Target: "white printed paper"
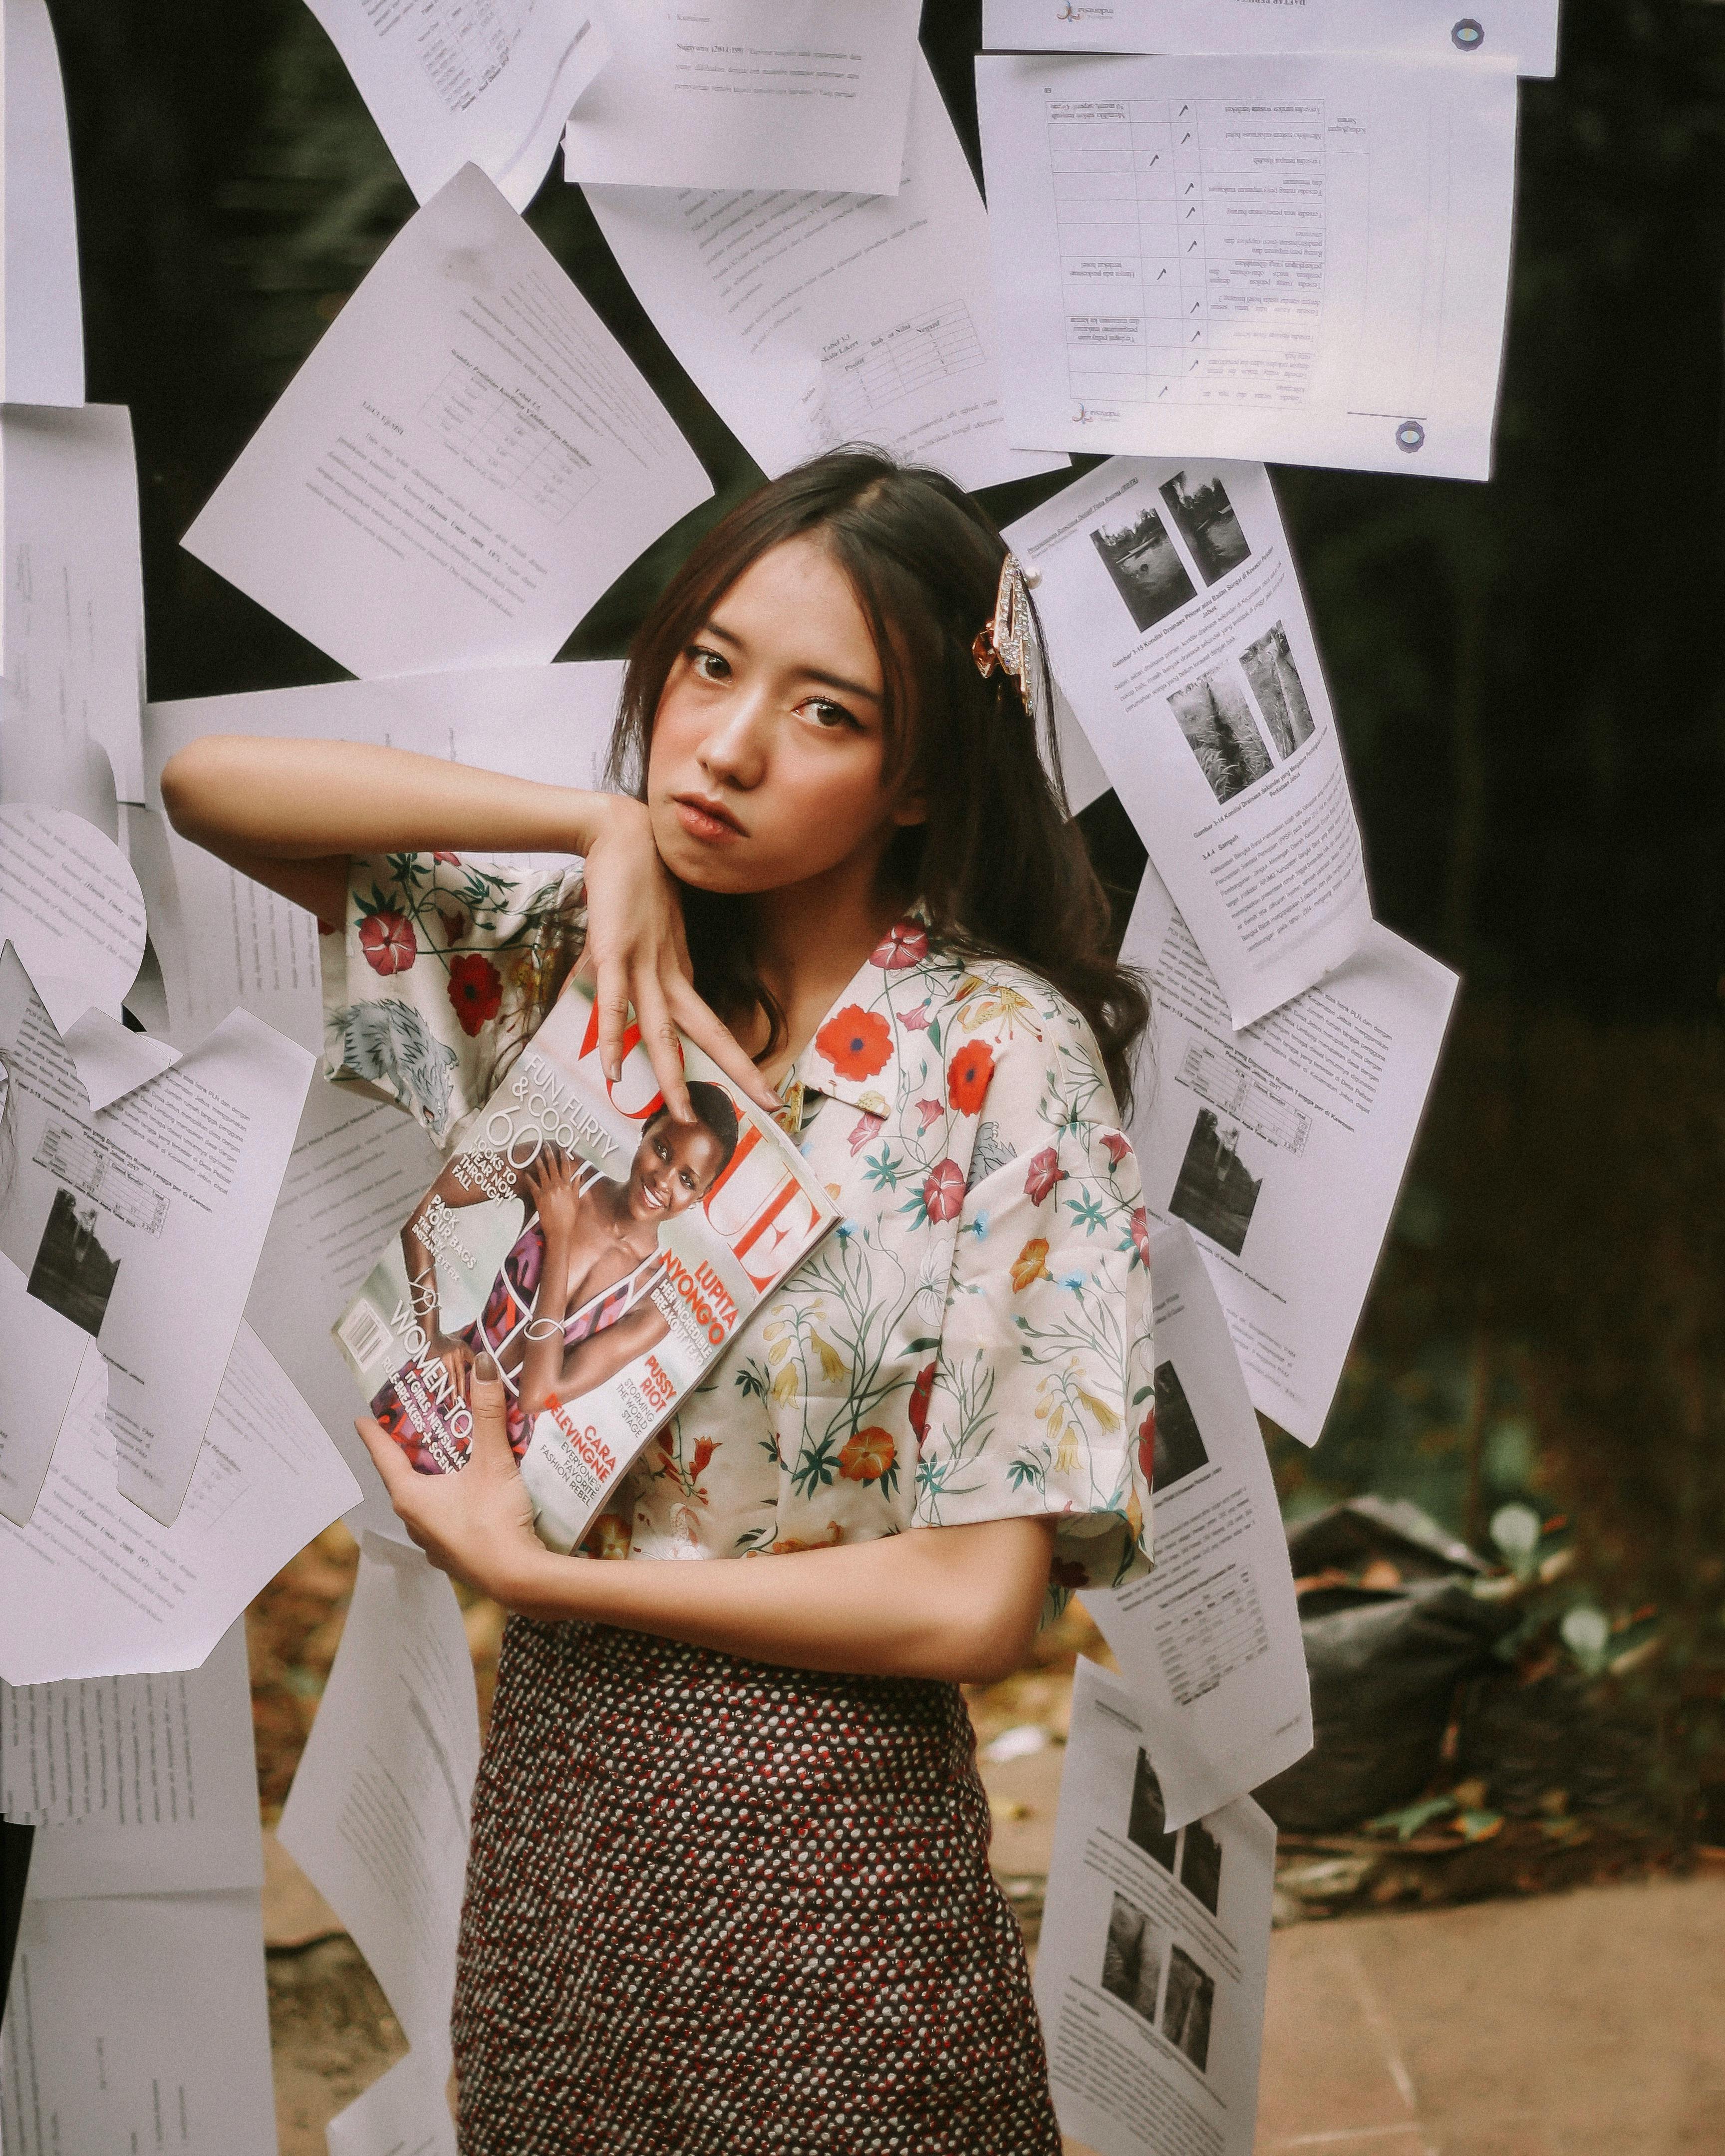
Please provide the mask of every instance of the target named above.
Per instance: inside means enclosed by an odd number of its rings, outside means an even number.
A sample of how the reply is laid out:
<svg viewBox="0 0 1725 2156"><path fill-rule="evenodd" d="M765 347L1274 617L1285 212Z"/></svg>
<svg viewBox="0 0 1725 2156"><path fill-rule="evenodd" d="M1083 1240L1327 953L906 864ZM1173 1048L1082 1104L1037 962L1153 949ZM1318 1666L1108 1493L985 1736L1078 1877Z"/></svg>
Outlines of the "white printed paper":
<svg viewBox="0 0 1725 2156"><path fill-rule="evenodd" d="M331 2118L326 2128L329 2156L457 2156L457 2141L445 2092L446 2077L440 2060L429 2066L418 2051L409 2051L352 2104Z"/></svg>
<svg viewBox="0 0 1725 2156"><path fill-rule="evenodd" d="M406 224L349 300L184 537L189 550L362 677L549 661L581 616L655 539L712 492L703 470L634 365L550 254L476 167L467 166Z"/></svg>
<svg viewBox="0 0 1725 2156"><path fill-rule="evenodd" d="M1102 465L1009 528L1009 543L1042 573L1035 594L1051 665L1120 798L1193 927L1238 1025L1251 1022L1322 977L1356 950L1372 924L1361 843L1338 735L1281 517L1261 465L1117 459Z"/></svg>
<svg viewBox="0 0 1725 2156"><path fill-rule="evenodd" d="M1490 476L1512 227L1517 85L1509 64L1479 59L1465 68L1344 59L983 59L978 64L979 114L1003 336L1003 371L1011 439L1016 446L1189 458L1250 458L1476 479Z"/></svg>
<svg viewBox="0 0 1725 2156"><path fill-rule="evenodd" d="M263 1864L244 1623L236 1620L201 1669L184 1672L80 1679L19 1687L0 1686L0 1815L37 1825L28 1882L32 1900L185 1892L263 1886Z"/></svg>
<svg viewBox="0 0 1725 2156"><path fill-rule="evenodd" d="M341 1645L280 1823L278 1837L343 1921L373 1971L410 2043L427 2063L447 2059L457 1933L465 1881L470 1797L479 1761L480 1738L471 1658L451 1584L417 1552L367 1535Z"/></svg>
<svg viewBox="0 0 1725 2156"><path fill-rule="evenodd" d="M1155 1231L1151 1245L1156 1348L1153 1469L1157 1549L1154 1571L1122 1589L1091 1591L1081 1598L1104 1634L1147 1720L1171 1832L1246 1794L1306 1754L1313 1742L1308 1678L1291 1570L1269 1462L1217 1294L1186 1229L1174 1222Z"/></svg>
<svg viewBox="0 0 1725 2156"><path fill-rule="evenodd" d="M11 947L0 950L0 1055L10 1074L7 1118L15 1148L10 1187L0 1199L0 1249L28 1274L29 1290L95 1338L109 1366L107 1415L119 1443L121 1490L161 1524L172 1525L185 1495L234 1341L313 1070L312 1056L244 1012L235 1011L190 1055L99 1114L88 1107L74 1066Z"/></svg>
<svg viewBox="0 0 1725 2156"><path fill-rule="evenodd" d="M138 487L130 415L123 406L95 404L69 409L10 406L0 412L0 517L3 517L5 583L0 606L0 647L4 649L4 700L0 711L0 790L8 799L39 801L87 814L91 791L134 803L143 799L140 726L144 682L144 626ZM87 772L93 751L105 757L109 773ZM111 805L96 820L113 829Z"/></svg>
<svg viewBox="0 0 1725 2156"><path fill-rule="evenodd" d="M571 109L608 58L609 47L602 23L583 0L307 0L311 10L334 42L416 198L424 203L470 161L483 171L516 211L525 210L546 175Z"/></svg>
<svg viewBox="0 0 1725 2156"><path fill-rule="evenodd" d="M1102 4L1073 4L1073 0L983 0L983 44L998 49L1069 53L1293 54L1346 53L1394 55L1465 64L1477 57L1512 60L1522 75L1549 77L1556 73L1558 0L1301 0L1295 6L1266 6L1263 0L1104 0Z"/></svg>
<svg viewBox="0 0 1725 2156"><path fill-rule="evenodd" d="M891 194L897 192L920 8L913 0L607 0L614 54L603 74L570 119L563 143L568 180L670 187L807 188Z"/></svg>
<svg viewBox="0 0 1725 2156"><path fill-rule="evenodd" d="M4 100L0 120L0 217L4 294L0 296L0 403L77 406L85 395L82 320L75 214L65 104L57 49L45 0L4 0L0 8L0 96Z"/></svg>
<svg viewBox="0 0 1725 2156"><path fill-rule="evenodd" d="M97 1353L87 1335L59 1312L28 1292L24 1273L0 1254L0 1514L19 1527L28 1524L86 1353ZM15 1816L2 1801L0 1816Z"/></svg>
<svg viewBox="0 0 1725 2156"><path fill-rule="evenodd" d="M988 269L987 213L931 69L917 54L902 189L895 196L794 192L760 193L588 186L588 196L604 237L658 329L708 398L769 476L843 442L876 442L901 460L934 465L968 490L1058 468L1065 459L1011 449L1000 398L996 332Z"/></svg>
<svg viewBox="0 0 1725 2156"><path fill-rule="evenodd" d="M331 1332L372 1269L377 1249L400 1226L437 1174L439 1156L423 1127L397 1108L318 1080L311 1086L247 1304L247 1318L340 1450L363 1492L361 1512L348 1523L402 1543L408 1538L354 1424L358 1408L352 1373Z"/></svg>
<svg viewBox="0 0 1725 2156"><path fill-rule="evenodd" d="M1225 1313L1255 1407L1308 1445L1319 1439L1385 1236L1435 1073L1459 980L1453 972L1376 924L1358 952L1325 982L1236 1034L1215 982L1154 867L1147 865L1122 955L1150 976L1153 1009L1147 1064L1156 1078L1131 1130L1152 1219L1180 1218L1193 1232Z"/></svg>
<svg viewBox="0 0 1725 2156"><path fill-rule="evenodd" d="M10 941L56 1027L64 1031L92 1006L117 1018L143 955L147 929L142 892L131 865L112 841L78 816L62 809L17 804L0 807L0 942Z"/></svg>
<svg viewBox="0 0 1725 2156"><path fill-rule="evenodd" d="M263 1345L241 1326L186 1500L172 1527L161 1528L121 1495L113 1437L103 1413L103 1365L98 1356L86 1358L33 1517L24 1530L0 1522L0 1677L13 1685L200 1667L233 1621L291 1558L360 1499L357 1483Z"/></svg>
<svg viewBox="0 0 1725 2156"><path fill-rule="evenodd" d="M172 2150L175 2156L277 2156L260 1895L244 1890L139 1898L26 1901L0 2051L0 2109L6 2156L111 2156Z"/></svg>
<svg viewBox="0 0 1725 2156"><path fill-rule="evenodd" d="M1167 1827L1155 1736L1143 1706L1117 1681L1082 1657L1076 1665L1071 1718L1034 1984L1048 2050L1050 2087L1062 2133L1106 2156L1250 2156L1254 2141L1274 1882L1275 1827L1248 1797L1173 1832Z"/></svg>

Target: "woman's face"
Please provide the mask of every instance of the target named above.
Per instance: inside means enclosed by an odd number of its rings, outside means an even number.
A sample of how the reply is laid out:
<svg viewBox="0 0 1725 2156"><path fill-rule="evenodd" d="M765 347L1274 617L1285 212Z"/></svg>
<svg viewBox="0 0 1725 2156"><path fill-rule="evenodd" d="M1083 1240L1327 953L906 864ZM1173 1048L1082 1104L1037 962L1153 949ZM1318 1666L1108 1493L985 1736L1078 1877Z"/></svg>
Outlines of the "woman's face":
<svg viewBox="0 0 1725 2156"><path fill-rule="evenodd" d="M725 593L670 673L658 709L649 760L648 803L658 850L673 874L696 888L735 893L761 892L805 881L865 852L877 860L896 827L923 821L922 802L884 787L883 672L867 624L845 574L814 537L785 542L759 557Z"/></svg>
<svg viewBox="0 0 1725 2156"><path fill-rule="evenodd" d="M654 1224L680 1213L706 1194L718 1172L723 1150L717 1137L703 1123L680 1124L663 1114L642 1135L627 1187L627 1206L633 1219Z"/></svg>

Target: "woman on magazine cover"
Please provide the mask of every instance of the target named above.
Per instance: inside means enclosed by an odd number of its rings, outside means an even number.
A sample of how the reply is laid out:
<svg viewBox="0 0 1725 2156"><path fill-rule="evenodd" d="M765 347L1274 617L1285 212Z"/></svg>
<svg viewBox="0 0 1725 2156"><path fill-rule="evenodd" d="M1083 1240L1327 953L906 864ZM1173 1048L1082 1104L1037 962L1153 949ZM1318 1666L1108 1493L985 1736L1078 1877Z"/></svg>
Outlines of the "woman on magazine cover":
<svg viewBox="0 0 1725 2156"><path fill-rule="evenodd" d="M735 1152L740 1124L734 1105L721 1086L697 1081L686 1086L694 1119L681 1122L663 1107L646 1122L627 1178L615 1178L556 1146L546 1146L530 1165L517 1168L491 1153L491 1177L482 1181L448 1165L401 1230L403 1257L415 1312L431 1338L425 1358L444 1362L459 1399L465 1400L475 1356L489 1353L506 1388L507 1440L518 1459L527 1448L534 1419L553 1398L565 1402L597 1387L665 1338L670 1327L651 1296L665 1266L659 1227L706 1196ZM443 1332L435 1255L424 1237L428 1216L437 1205L452 1210L486 1200L501 1175L527 1207L526 1224L502 1261L479 1317L451 1335ZM421 1472L441 1471L393 1379L370 1402L372 1416Z"/></svg>
<svg viewBox="0 0 1725 2156"><path fill-rule="evenodd" d="M1147 998L1106 952L1106 904L1038 748L1036 634L1022 576L988 516L942 476L845 450L788 473L726 516L675 575L633 644L612 750L617 794L594 795L362 746L211 737L182 752L162 782L177 827L322 919L331 1077L384 1091L444 1138L483 1099L578 959L595 984L605 1069L615 1075L631 1004L675 1122L691 1119L674 1040L680 1026L752 1097L773 1106L842 1210L842 1223L762 1303L588 1531L586 1561L542 1546L499 1414L482 1414L461 1476L419 1477L374 1422L361 1425L401 1517L434 1562L512 1610L476 1794L453 2020L464 2156L780 2151L1056 2156L1060 2144L1018 1926L988 1868L988 1816L960 1683L997 1680L1021 1664L1051 1595L1128 1579L1147 1565L1153 1394L1147 1223L1121 1110ZM479 869L468 855L579 855L564 873Z"/></svg>

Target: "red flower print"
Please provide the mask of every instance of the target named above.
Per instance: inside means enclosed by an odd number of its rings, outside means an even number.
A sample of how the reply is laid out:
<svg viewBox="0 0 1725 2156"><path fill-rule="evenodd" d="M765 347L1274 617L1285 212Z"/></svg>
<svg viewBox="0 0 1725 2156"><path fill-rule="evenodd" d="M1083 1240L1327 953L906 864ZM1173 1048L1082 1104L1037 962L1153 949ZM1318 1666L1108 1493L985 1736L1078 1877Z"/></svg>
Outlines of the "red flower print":
<svg viewBox="0 0 1725 2156"><path fill-rule="evenodd" d="M1050 1572L1050 1584L1064 1589L1078 1590L1088 1588L1090 1582L1087 1568L1082 1564L1069 1559L1057 1558L1051 1563Z"/></svg>
<svg viewBox="0 0 1725 2156"><path fill-rule="evenodd" d="M1129 1229L1137 1259L1147 1270L1150 1265L1150 1244L1146 1209L1142 1205L1133 1209L1129 1219Z"/></svg>
<svg viewBox="0 0 1725 2156"><path fill-rule="evenodd" d="M870 955L870 963L886 971L900 970L920 963L927 956L928 939L926 929L915 921L903 921L893 926Z"/></svg>
<svg viewBox="0 0 1725 2156"><path fill-rule="evenodd" d="M884 1116L865 1111L860 1116L850 1132L850 1150L853 1158L875 1138L884 1126Z"/></svg>
<svg viewBox="0 0 1725 2156"><path fill-rule="evenodd" d="M842 1449L839 1459L839 1474L847 1480L871 1482L878 1480L893 1464L896 1455L896 1442L889 1432L880 1427L872 1427L858 1431Z"/></svg>
<svg viewBox="0 0 1725 2156"><path fill-rule="evenodd" d="M468 916L459 906L437 908L448 944L454 946L460 942L468 932L470 923Z"/></svg>
<svg viewBox="0 0 1725 2156"><path fill-rule="evenodd" d="M359 927L359 943L370 966L381 975L390 976L410 969L417 957L417 942L412 925L400 911L383 910L368 916Z"/></svg>
<svg viewBox="0 0 1725 2156"><path fill-rule="evenodd" d="M454 959L449 965L449 996L465 1032L470 1037L477 1034L483 1024L496 1014L501 1001L501 981L491 960L479 953L467 953Z"/></svg>
<svg viewBox="0 0 1725 2156"><path fill-rule="evenodd" d="M908 1417L920 1447L926 1435L928 1413L937 1364L930 1361L918 1374L911 1394L908 1406Z"/></svg>
<svg viewBox="0 0 1725 2156"><path fill-rule="evenodd" d="M434 862L454 865L460 865L460 857L452 851L435 850L432 857Z"/></svg>
<svg viewBox="0 0 1725 2156"><path fill-rule="evenodd" d="M935 1165L924 1183L922 1196L926 1212L930 1221L939 1222L957 1217L961 1209L964 1190L964 1176L956 1164L949 1158Z"/></svg>
<svg viewBox="0 0 1725 2156"><path fill-rule="evenodd" d="M914 1104L921 1119L921 1131L925 1133L931 1126L940 1120L945 1113L942 1105L937 1099L926 1098Z"/></svg>
<svg viewBox="0 0 1725 2156"><path fill-rule="evenodd" d="M1140 1427L1138 1434L1138 1462L1141 1472L1147 1485L1153 1483L1155 1467L1155 1445L1156 1422L1155 1409L1153 1404Z"/></svg>
<svg viewBox="0 0 1725 2156"><path fill-rule="evenodd" d="M929 1002L924 1004L901 1014L900 1022L906 1029L916 1031L926 1030L930 1024L931 1008Z"/></svg>
<svg viewBox="0 0 1725 2156"><path fill-rule="evenodd" d="M891 1031L886 1017L851 1004L838 1013L820 1029L815 1037L815 1047L840 1077L860 1081L874 1075L885 1067L891 1053Z"/></svg>
<svg viewBox="0 0 1725 2156"><path fill-rule="evenodd" d="M1063 1177L1064 1172L1059 1168L1055 1149L1051 1147L1042 1149L1032 1157L1028 1164L1024 1189L1035 1204L1041 1205Z"/></svg>
<svg viewBox="0 0 1725 2156"><path fill-rule="evenodd" d="M949 1065L947 1091L950 1105L965 1115L977 1115L983 1103L993 1070L993 1050L985 1041L973 1041L959 1050Z"/></svg>
<svg viewBox="0 0 1725 2156"><path fill-rule="evenodd" d="M1117 1131L1102 1133L1101 1142L1108 1154L1111 1165L1117 1168L1131 1150L1129 1142L1122 1133Z"/></svg>
<svg viewBox="0 0 1725 2156"><path fill-rule="evenodd" d="M705 1471L711 1461L716 1446L716 1440L704 1437L696 1440L692 1457L691 1477L697 1480Z"/></svg>

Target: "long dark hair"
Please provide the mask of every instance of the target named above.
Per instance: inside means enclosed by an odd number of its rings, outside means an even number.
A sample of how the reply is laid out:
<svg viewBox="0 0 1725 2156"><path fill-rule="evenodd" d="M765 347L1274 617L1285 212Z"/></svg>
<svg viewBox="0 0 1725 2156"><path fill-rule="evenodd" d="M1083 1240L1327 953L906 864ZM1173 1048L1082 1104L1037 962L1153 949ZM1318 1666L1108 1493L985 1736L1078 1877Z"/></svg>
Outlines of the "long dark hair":
<svg viewBox="0 0 1725 2156"><path fill-rule="evenodd" d="M1064 798L1051 728L1047 737L1052 778L1015 685L999 669L985 680L973 655L972 642L993 614L1006 545L993 521L950 480L931 470L899 465L876 449L845 449L799 465L743 501L704 537L668 585L631 644L607 770L613 784L642 795L654 723L669 675L726 589L768 550L799 535L816 535L845 573L871 632L885 675L886 778L909 780L933 807L927 821L898 832L882 865L886 887L923 899L934 944L963 957L1014 959L1042 977L1079 1009L1092 1029L1123 1116L1130 1111L1132 1050L1149 1019L1148 998L1140 978L1107 955L1108 906ZM730 1022L761 1013L771 1029L767 1055L784 1045L785 1016L757 973L745 899L684 887L685 920L697 991Z"/></svg>

